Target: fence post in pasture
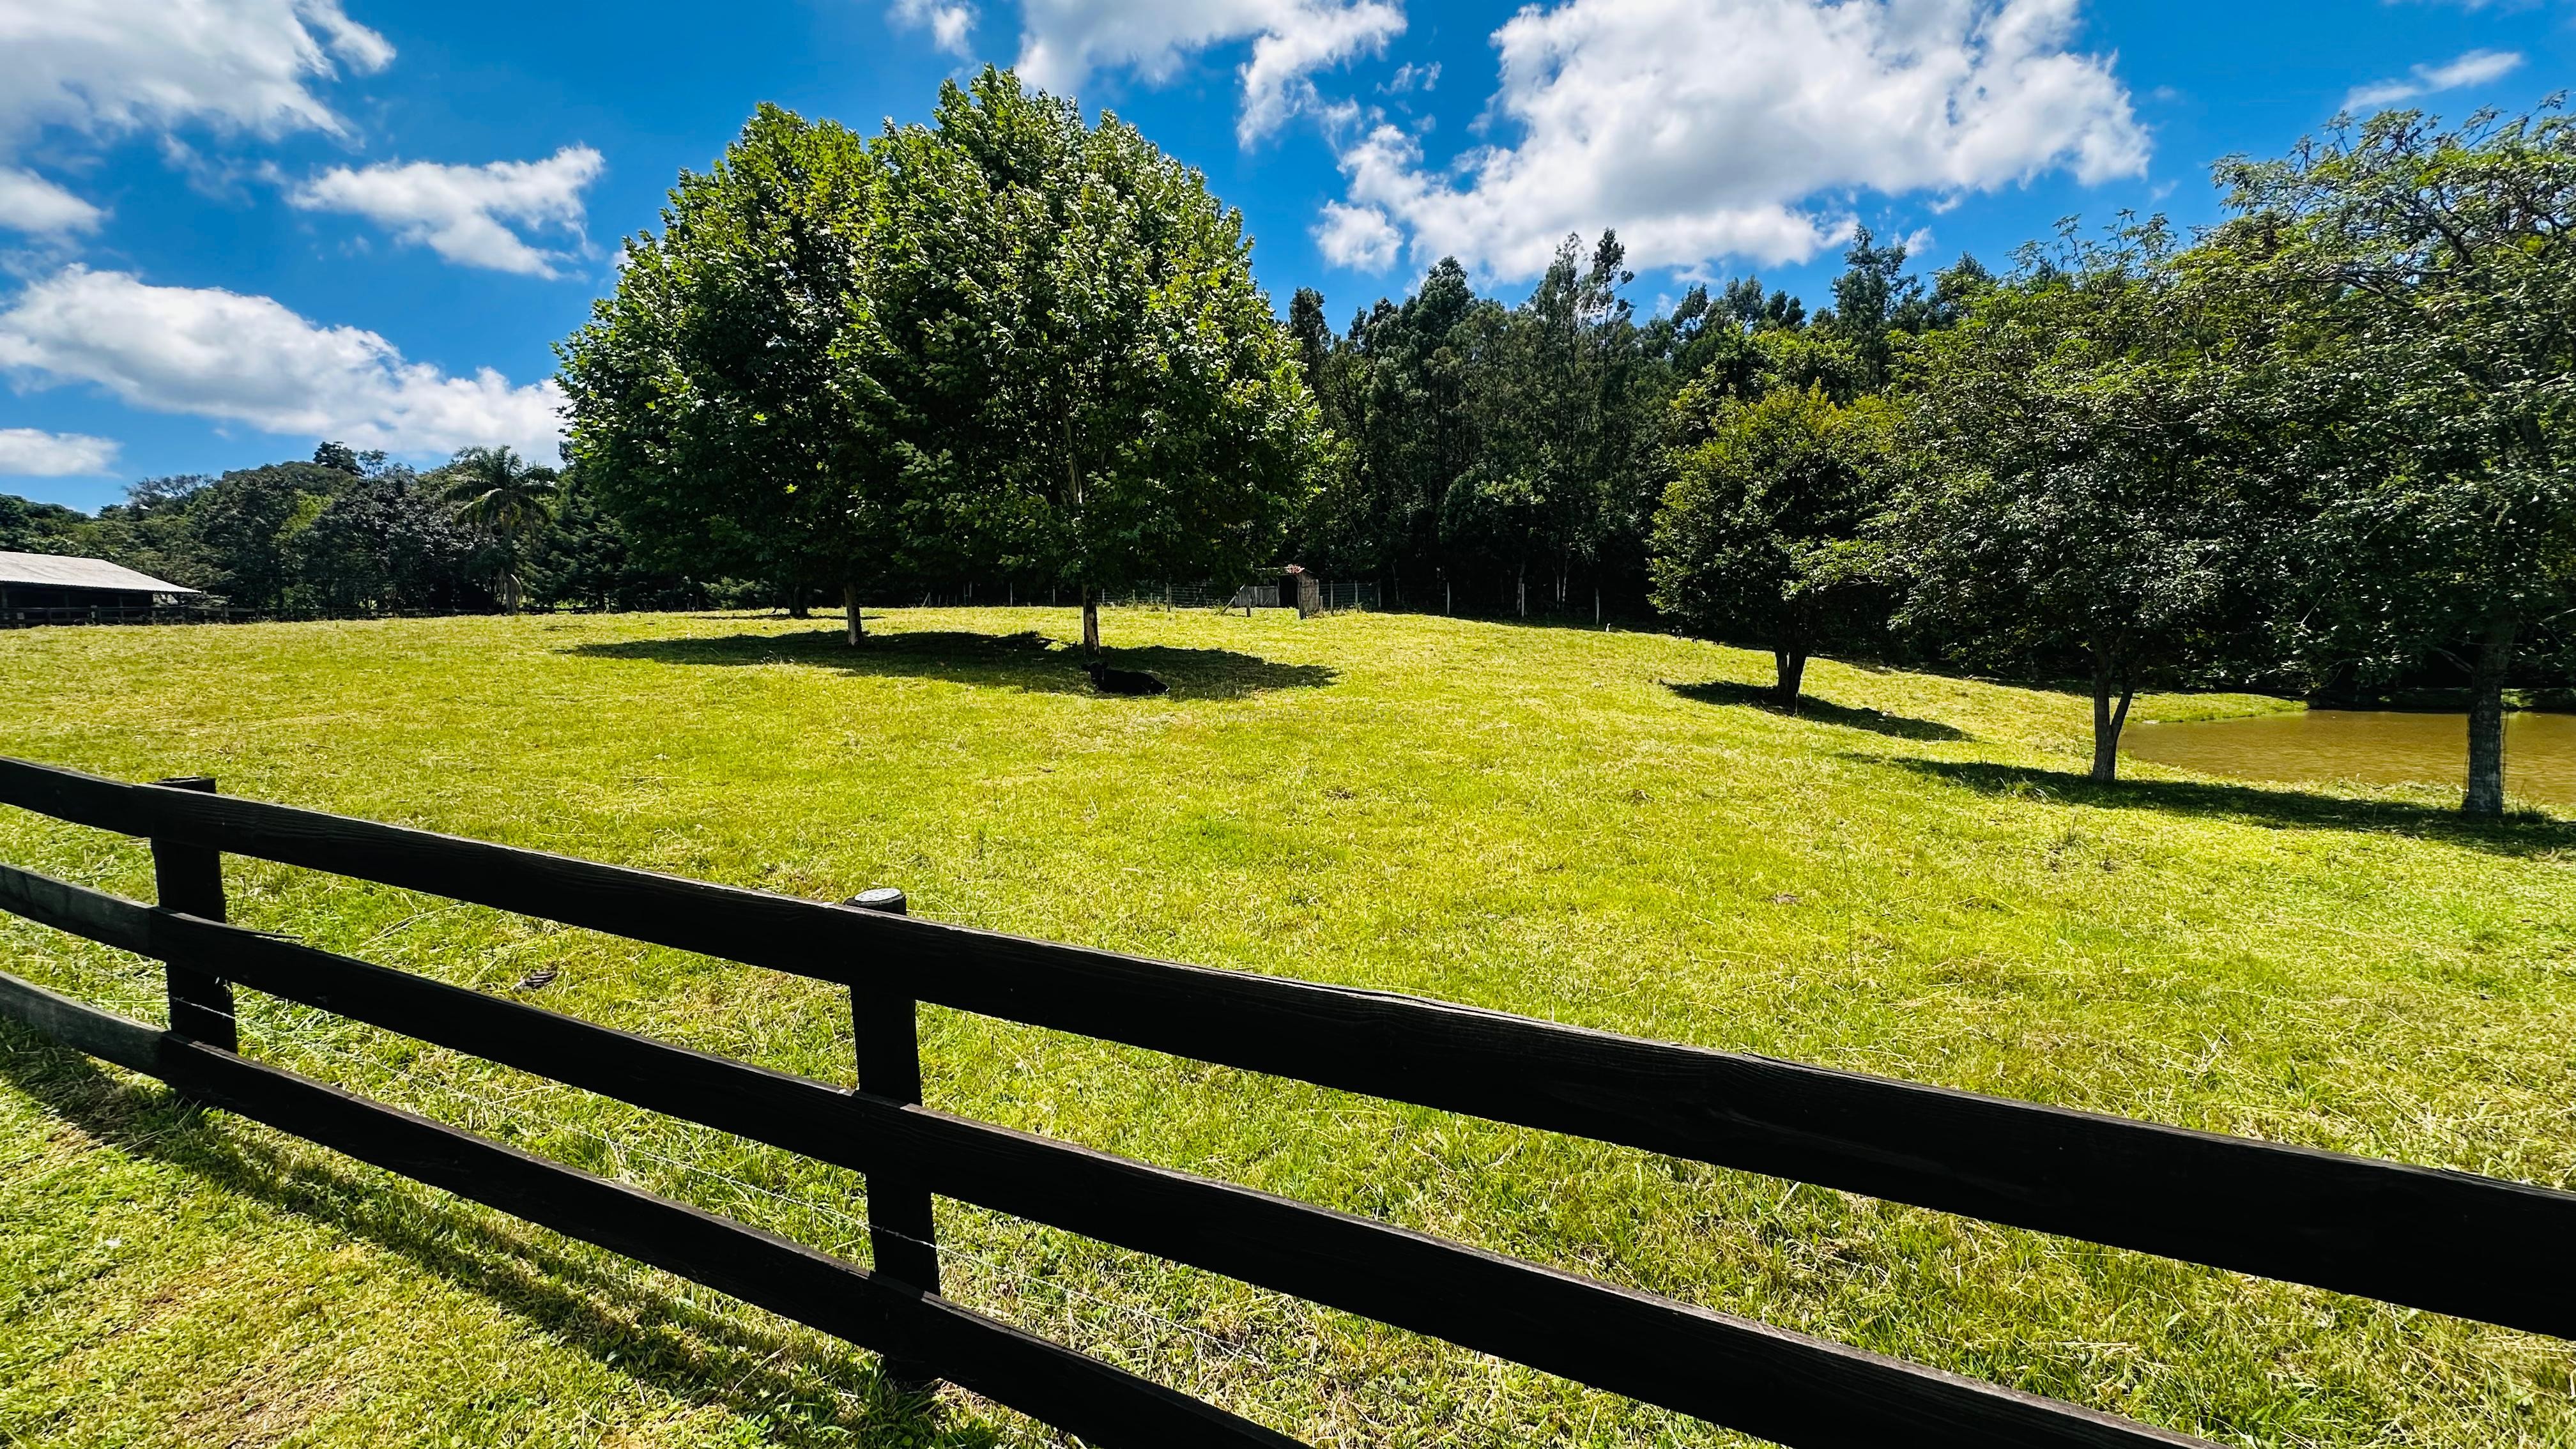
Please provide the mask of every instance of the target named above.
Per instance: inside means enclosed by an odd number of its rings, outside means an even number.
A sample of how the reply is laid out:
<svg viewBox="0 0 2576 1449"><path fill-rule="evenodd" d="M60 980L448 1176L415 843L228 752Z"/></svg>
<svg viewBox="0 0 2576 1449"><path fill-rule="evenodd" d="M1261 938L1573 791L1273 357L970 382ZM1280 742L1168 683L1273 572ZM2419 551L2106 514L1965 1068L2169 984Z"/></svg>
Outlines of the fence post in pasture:
<svg viewBox="0 0 2576 1449"><path fill-rule="evenodd" d="M873 1172L867 1175L867 1206L874 1268L883 1276L934 1296L941 1292L931 1193L918 1180L893 1172ZM853 985L852 1010L859 1091L912 1105L922 1101L916 1001L906 993ZM848 899L847 905L899 915L908 914L908 900L901 889L878 886ZM886 1366L889 1377L901 1388L921 1388L935 1376L926 1364L891 1358Z"/></svg>
<svg viewBox="0 0 2576 1449"><path fill-rule="evenodd" d="M220 852L156 836L151 839L158 905L166 909L218 922L226 917ZM165 966L170 1030L212 1046L238 1052L239 1044L231 985L213 974L173 962ZM215 793L215 781L206 777L178 777L156 782L163 787Z"/></svg>

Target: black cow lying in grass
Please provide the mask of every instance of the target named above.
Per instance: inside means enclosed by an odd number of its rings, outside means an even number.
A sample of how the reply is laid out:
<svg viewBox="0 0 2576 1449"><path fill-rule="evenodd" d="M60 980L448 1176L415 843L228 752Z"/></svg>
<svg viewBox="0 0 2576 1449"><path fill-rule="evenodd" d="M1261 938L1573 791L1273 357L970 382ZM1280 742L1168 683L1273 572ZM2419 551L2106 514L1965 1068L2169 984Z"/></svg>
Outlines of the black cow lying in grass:
<svg viewBox="0 0 2576 1449"><path fill-rule="evenodd" d="M1101 661L1094 661L1085 666L1095 689L1104 694L1131 696L1163 695L1169 689L1165 683L1151 674L1114 668Z"/></svg>

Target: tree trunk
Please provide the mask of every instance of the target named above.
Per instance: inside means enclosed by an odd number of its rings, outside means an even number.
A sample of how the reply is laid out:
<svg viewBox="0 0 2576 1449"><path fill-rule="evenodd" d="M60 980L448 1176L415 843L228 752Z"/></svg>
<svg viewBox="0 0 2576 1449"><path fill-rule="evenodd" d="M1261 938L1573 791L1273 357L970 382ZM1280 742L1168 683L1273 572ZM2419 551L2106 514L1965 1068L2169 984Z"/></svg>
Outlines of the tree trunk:
<svg viewBox="0 0 2576 1449"><path fill-rule="evenodd" d="M2468 729L2468 770L2462 812L2470 816L2497 817L2503 811L2503 689L2512 655L2516 625L2509 619L2490 622L2479 639L2472 669Z"/></svg>
<svg viewBox="0 0 2576 1449"><path fill-rule="evenodd" d="M2116 779L2118 744L2134 696L2134 688L2110 652L2097 648L2093 688L2094 746L2090 777L2093 781L2109 783Z"/></svg>
<svg viewBox="0 0 2576 1449"><path fill-rule="evenodd" d="M1528 613L1527 605L1526 568L1524 563L1516 574L1516 609L1519 617L1526 618Z"/></svg>
<svg viewBox="0 0 2576 1449"><path fill-rule="evenodd" d="M1791 714L1797 713L1802 695L1803 675L1809 657L1803 645L1775 648L1776 685L1773 694L1778 707Z"/></svg>
<svg viewBox="0 0 2576 1449"><path fill-rule="evenodd" d="M1094 590L1086 582L1080 590L1083 632L1083 647L1087 658L1096 658L1102 653L1098 615L1098 603Z"/></svg>
<svg viewBox="0 0 2576 1449"><path fill-rule="evenodd" d="M844 582L843 595L847 617L846 643L852 647L860 645L864 637L863 617L859 586L854 582Z"/></svg>

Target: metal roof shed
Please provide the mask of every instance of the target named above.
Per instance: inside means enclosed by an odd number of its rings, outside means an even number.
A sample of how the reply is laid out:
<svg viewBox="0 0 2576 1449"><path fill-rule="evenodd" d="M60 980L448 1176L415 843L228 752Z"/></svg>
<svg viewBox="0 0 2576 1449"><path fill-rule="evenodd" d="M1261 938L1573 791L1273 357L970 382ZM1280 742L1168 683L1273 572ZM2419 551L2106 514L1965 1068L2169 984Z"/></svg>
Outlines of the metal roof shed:
<svg viewBox="0 0 2576 1449"><path fill-rule="evenodd" d="M0 551L0 623L32 623L70 621L73 616L117 617L136 610L146 611L202 597L201 591L153 577L101 559Z"/></svg>

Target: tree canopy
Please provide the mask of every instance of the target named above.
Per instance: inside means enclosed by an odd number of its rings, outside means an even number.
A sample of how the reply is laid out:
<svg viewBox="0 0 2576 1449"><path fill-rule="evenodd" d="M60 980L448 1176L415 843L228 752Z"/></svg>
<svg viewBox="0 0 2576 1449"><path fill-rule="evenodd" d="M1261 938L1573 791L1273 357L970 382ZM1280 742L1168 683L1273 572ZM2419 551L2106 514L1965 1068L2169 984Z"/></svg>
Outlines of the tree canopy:
<svg viewBox="0 0 2576 1449"><path fill-rule="evenodd" d="M627 237L616 288L557 350L567 399L568 448L597 492L627 520L634 541L654 562L763 579L799 614L815 589L838 589L851 601L850 636L862 631L854 594L902 571L909 558L881 431L880 403L847 360L870 347L868 269L878 208L878 171L860 135L763 103L713 168L681 174L662 213L662 230Z"/></svg>
<svg viewBox="0 0 2576 1449"><path fill-rule="evenodd" d="M1084 646L1099 649L1096 602L1104 591L1182 579L1239 582L1273 563L1291 520L1314 488L1325 441L1295 342L1252 277L1241 217L1210 194L1201 174L1173 160L1112 114L1089 126L1071 102L1024 90L1010 74L988 68L968 86L944 85L931 125L889 129L875 146L883 176L881 244L871 261L871 350L850 356L851 389L880 393L893 420L887 457L909 477L922 517L998 573L1074 590L1084 605Z"/></svg>
<svg viewBox="0 0 2576 1449"><path fill-rule="evenodd" d="M2386 112L2270 162L2234 161L2219 168L2236 217L2206 245L2206 268L2259 296L2273 314L2264 356L2283 427L2296 429L2303 466L2283 475L2280 508L2302 606L2282 616L2287 645L2318 674L2344 670L2382 680L2438 660L2466 675L2472 700L2466 809L2488 815L2502 809L2501 698L2517 659L2565 649L2562 622L2576 606L2576 199L2576 121L2547 109L2512 121L2485 114L2449 130L2414 112Z"/></svg>
<svg viewBox="0 0 2576 1449"><path fill-rule="evenodd" d="M891 127L873 140L765 105L711 173L682 176L658 234L633 237L616 294L562 348L575 454L602 495L666 554L709 552L800 589L823 579L841 584L858 641L861 592L935 570L973 569L1076 591L1086 604L1085 647L1098 649L1095 601L1102 591L1179 578L1242 579L1268 563L1312 483L1324 440L1293 344L1252 278L1241 218L1209 194L1202 179L1111 115L1091 126L1072 103L1022 89L1011 74L989 68L968 86L945 85L930 125Z"/></svg>
<svg viewBox="0 0 2576 1449"><path fill-rule="evenodd" d="M1928 335L1908 364L1915 473L1889 528L1905 591L1898 621L1936 638L1952 656L1981 667L2069 672L2090 680L2094 703L2093 778L2114 778L2119 737L2135 690L2149 682L2180 682L2220 660L2248 524L2221 371L2206 366L2205 299L2176 281L2170 234L2157 222L2126 226L2105 244L2070 238L2056 255L2033 253L2018 283L1982 291L1957 326Z"/></svg>
<svg viewBox="0 0 2576 1449"><path fill-rule="evenodd" d="M1872 536L1890 481L1895 411L1876 395L1838 405L1813 383L1804 388L1780 387L1752 400L1722 399L1704 440L1682 452L1658 515L1654 539L1654 600L1660 611L1698 630L1766 647L1776 656L1776 700L1786 710L1798 707L1806 661L1819 648L1874 642L1885 617L1879 549ZM1704 400L1704 394L1686 395L1684 406Z"/></svg>

